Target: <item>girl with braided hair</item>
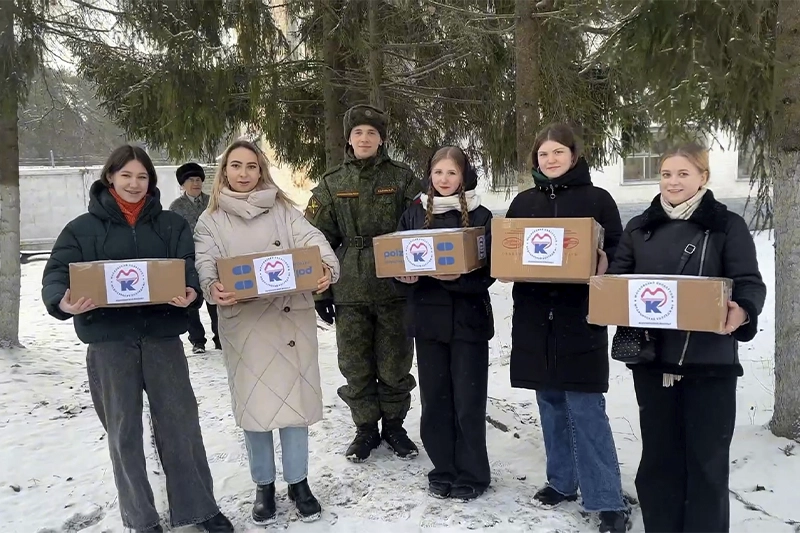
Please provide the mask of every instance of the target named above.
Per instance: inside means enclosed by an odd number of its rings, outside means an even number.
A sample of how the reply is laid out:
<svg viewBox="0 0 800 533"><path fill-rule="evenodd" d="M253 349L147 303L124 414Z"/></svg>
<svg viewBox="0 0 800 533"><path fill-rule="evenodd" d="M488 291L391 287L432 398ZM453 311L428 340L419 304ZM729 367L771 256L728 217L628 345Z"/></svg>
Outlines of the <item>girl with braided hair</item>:
<svg viewBox="0 0 800 533"><path fill-rule="evenodd" d="M422 409L421 440L435 468L428 474L430 494L439 497L469 501L481 495L490 484L490 470L486 446L486 416L489 340L494 336L493 317L488 288L494 283L488 262L486 266L464 275L412 276L397 278L407 290L406 324L409 336L415 338ZM429 161L424 196L406 210L399 223L398 230L485 227L487 251L491 246L491 212L482 206L476 193L477 175L462 149L448 146L437 150Z"/></svg>

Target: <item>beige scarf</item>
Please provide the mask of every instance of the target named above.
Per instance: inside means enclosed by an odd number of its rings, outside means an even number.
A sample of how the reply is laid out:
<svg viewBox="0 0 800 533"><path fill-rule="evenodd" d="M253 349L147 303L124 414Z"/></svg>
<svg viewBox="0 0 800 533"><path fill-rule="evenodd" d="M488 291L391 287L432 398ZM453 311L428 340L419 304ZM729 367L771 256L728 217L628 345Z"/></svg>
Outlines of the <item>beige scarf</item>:
<svg viewBox="0 0 800 533"><path fill-rule="evenodd" d="M684 202L673 207L669 202L667 202L662 194L660 198L662 207L669 218L673 220L688 220L700 205L703 197L707 190L705 187L701 187L695 195ZM673 374L664 373L662 383L664 387L669 387L673 386L675 382L680 381L682 376Z"/></svg>
<svg viewBox="0 0 800 533"><path fill-rule="evenodd" d="M688 220L700 205L703 197L707 190L705 187L701 187L695 195L684 202L675 206L673 206L664 198L663 193L660 197L661 205L668 217L673 220Z"/></svg>
<svg viewBox="0 0 800 533"><path fill-rule="evenodd" d="M221 209L229 214L235 215L247 220L252 219L274 206L278 190L273 187L261 188L245 193L236 192L226 187L219 192L218 204Z"/></svg>

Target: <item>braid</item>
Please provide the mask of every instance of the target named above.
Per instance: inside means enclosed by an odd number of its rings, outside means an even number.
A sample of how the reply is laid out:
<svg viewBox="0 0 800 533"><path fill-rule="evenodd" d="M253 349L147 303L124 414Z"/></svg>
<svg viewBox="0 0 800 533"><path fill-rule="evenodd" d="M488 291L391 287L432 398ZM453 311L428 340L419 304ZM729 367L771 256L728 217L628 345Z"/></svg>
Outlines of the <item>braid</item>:
<svg viewBox="0 0 800 533"><path fill-rule="evenodd" d="M434 215L434 202L435 190L431 179L431 183L428 189L428 199L426 209L426 215L424 224L422 229L429 229L433 221Z"/></svg>
<svg viewBox="0 0 800 533"><path fill-rule="evenodd" d="M461 217L462 227L466 228L470 226L468 207L464 190L463 185L460 189L459 196L459 200L461 208Z"/></svg>

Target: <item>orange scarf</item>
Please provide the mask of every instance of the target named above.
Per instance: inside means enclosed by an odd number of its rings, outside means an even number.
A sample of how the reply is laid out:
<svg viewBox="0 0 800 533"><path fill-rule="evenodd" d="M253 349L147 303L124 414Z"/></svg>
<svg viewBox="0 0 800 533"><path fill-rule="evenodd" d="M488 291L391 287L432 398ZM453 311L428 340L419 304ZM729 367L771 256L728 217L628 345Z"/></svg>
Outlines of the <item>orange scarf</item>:
<svg viewBox="0 0 800 533"><path fill-rule="evenodd" d="M147 196L145 196L136 203L126 202L112 187L109 190L111 194L115 199L129 225L134 226L144 206Z"/></svg>

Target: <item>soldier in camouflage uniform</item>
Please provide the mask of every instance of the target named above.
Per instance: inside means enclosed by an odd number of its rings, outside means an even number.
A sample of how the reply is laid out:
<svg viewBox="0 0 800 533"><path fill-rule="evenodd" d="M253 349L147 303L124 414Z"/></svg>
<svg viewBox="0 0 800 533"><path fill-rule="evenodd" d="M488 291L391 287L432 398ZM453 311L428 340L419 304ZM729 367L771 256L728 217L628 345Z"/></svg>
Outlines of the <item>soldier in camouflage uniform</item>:
<svg viewBox="0 0 800 533"><path fill-rule="evenodd" d="M314 190L306 210L306 217L325 234L341 261L341 278L331 291L318 297L316 308L321 319L331 324L336 319L339 368L348 383L338 390L339 395L348 405L357 428L356 437L345 453L352 462L363 462L384 439L399 457L414 458L419 451L402 426L410 405L410 393L417 384L410 372L413 359L413 340L407 337L403 324L405 303L392 280L376 278L372 238L395 231L399 220L405 210L421 194L421 184L408 166L390 159L385 146L388 121L385 113L373 107L359 104L348 110L344 117L345 136L348 141L344 162L327 172ZM378 430L378 421L382 421L382 432Z"/></svg>

